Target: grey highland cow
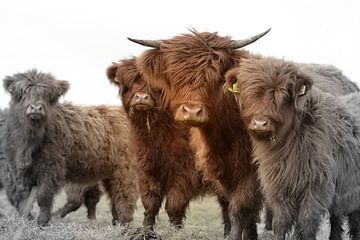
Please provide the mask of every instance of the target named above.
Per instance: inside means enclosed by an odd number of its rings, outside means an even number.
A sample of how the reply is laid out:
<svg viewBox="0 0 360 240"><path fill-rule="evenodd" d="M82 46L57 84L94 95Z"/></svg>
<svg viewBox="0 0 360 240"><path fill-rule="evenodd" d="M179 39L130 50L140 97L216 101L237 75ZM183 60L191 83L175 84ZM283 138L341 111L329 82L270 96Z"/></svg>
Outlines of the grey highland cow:
<svg viewBox="0 0 360 240"><path fill-rule="evenodd" d="M128 155L127 142L129 131L128 120L122 108L108 106L86 107L75 106L69 103L60 104L58 100L69 88L69 82L56 80L52 75L33 70L9 76L4 79L4 88L11 96L10 107L6 122L5 145L6 157L15 170L15 178L18 195L16 199L16 204L21 214L27 215L35 197L40 208L40 213L37 220L39 225L44 225L48 223L55 193L67 183L94 184L101 180L110 198L114 223L119 222L123 224L132 221L137 197L137 187L136 175Z"/></svg>
<svg viewBox="0 0 360 240"><path fill-rule="evenodd" d="M352 240L360 239L360 93L356 92L345 96L338 97L322 91L313 84L316 79L295 65L284 61L269 58L259 60L251 59L243 61L238 68L227 73L226 80L228 85L237 89L235 94L243 118L249 131L254 147L254 160L258 165L259 176L266 201L273 211L273 228L278 239L284 239L294 226L294 238L304 240L315 240L323 216L329 212L331 227L330 240L341 239L342 233L342 219L348 216L349 224L349 234Z"/></svg>

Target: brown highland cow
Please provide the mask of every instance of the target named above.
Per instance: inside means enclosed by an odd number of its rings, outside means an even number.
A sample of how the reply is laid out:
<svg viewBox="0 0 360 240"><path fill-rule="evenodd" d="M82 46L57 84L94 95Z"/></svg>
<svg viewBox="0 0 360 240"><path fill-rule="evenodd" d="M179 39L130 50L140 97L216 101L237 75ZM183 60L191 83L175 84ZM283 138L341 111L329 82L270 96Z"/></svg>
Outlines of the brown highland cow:
<svg viewBox="0 0 360 240"><path fill-rule="evenodd" d="M129 150L134 154L138 164L139 186L142 202L145 209L143 226L152 229L155 222L155 218L161 206L162 201L166 198L165 209L169 217L171 224L176 226L181 227L190 200L204 193L204 191L210 191L209 185L204 183L200 174L196 171L195 166L194 154L189 145L189 132L187 127L174 121L173 117L168 107L163 104L160 91L152 89L143 79L136 67L135 62L135 58L123 60L118 64L114 64L107 69L107 73L108 77L112 83L119 87L119 92L126 112L130 120L131 129L130 134ZM223 209L225 228L225 234L230 230L229 221L227 215L227 202L219 195L219 201Z"/></svg>
<svg viewBox="0 0 360 240"><path fill-rule="evenodd" d="M61 104L58 100L69 88L69 82L56 80L52 75L32 70L27 72L15 74L4 79L4 88L11 96L10 108L6 123L5 151L8 159L16 168L16 181L19 194L19 208L21 214L27 214L35 196L40 209L40 213L37 220L40 225L44 225L48 223L55 193L67 182L86 184L102 181L103 185L111 200L113 222L127 223L132 221L137 197L137 178L128 154L127 144L129 132L129 123L125 112L119 107L102 106L90 107L81 107L68 103Z"/></svg>
<svg viewBox="0 0 360 240"><path fill-rule="evenodd" d="M273 228L278 239L284 239L294 226L294 238L301 240L314 240L323 216L329 212L330 216L331 229L330 240L342 239L342 218L348 215L349 225L349 231L351 239L360 239L360 178L360 93L354 93L341 97L337 97L322 91L313 85L314 81L313 76L292 64L284 61L269 58L260 60L252 59L242 61L237 69L227 72L226 79L228 86L237 89L236 94L240 111L250 133L254 147L254 160L259 166L258 171L264 195L274 214Z"/></svg>

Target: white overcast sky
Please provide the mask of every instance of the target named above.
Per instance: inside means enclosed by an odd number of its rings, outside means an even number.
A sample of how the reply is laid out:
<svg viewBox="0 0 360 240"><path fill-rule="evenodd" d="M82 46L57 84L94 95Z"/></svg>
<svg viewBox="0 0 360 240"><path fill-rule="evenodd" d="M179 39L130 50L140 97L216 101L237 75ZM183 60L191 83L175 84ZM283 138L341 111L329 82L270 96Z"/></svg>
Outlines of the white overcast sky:
<svg viewBox="0 0 360 240"><path fill-rule="evenodd" d="M126 37L155 39L168 38L181 33L187 33L189 28L194 28L200 31L216 31L223 35L229 35L237 40L259 33L272 26L272 31L265 37L246 49L254 52L274 56L296 61L332 64L342 69L344 73L360 85L360 0L270 0L259 1L255 0L218 1L190 0L167 1L151 0L138 1L134 0L103 0L99 1L65 0L54 1L50 0L0 0L0 79L12 74L34 68L47 72L51 72L59 79L69 80L71 87L64 99L81 105L108 104L120 104L116 89L106 80L105 69L113 61L139 54L147 48L129 42ZM6 107L10 97L0 88L0 108Z"/></svg>

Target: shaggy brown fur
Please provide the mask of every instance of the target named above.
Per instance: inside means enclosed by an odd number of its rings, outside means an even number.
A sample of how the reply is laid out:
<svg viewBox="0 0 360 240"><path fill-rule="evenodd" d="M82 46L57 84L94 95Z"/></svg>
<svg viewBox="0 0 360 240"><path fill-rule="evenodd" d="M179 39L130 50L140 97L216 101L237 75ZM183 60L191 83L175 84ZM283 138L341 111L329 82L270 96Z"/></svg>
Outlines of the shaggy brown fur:
<svg viewBox="0 0 360 240"><path fill-rule="evenodd" d="M341 239L342 232L340 219L349 214L350 239L359 239L360 235L359 220L360 176L360 136L359 132L360 124L360 113L359 109L360 99L359 93L350 94L344 97L335 97L316 88L312 87L315 79L292 64L279 60L269 58L260 60L255 59L243 61L237 69L228 73L226 79L229 84L237 83L240 89L236 95L243 118L246 122L254 144L254 158L259 167L259 175L265 196L274 213L274 230L277 235L278 239L285 239L285 235L295 226L294 234L296 239L310 240L315 239L323 215L328 211L330 212L331 232L330 239Z"/></svg>
<svg viewBox="0 0 360 240"><path fill-rule="evenodd" d="M49 221L54 194L65 182L87 184L102 181L103 185L111 200L112 212L114 222L126 223L132 221L137 197L136 176L132 163L128 155L127 143L129 134L129 123L125 112L122 108L107 106L81 107L68 103L60 104L57 99L68 90L69 84L65 81L58 81L52 75L33 71L8 76L4 80L4 87L11 95L9 118L7 122L6 150L9 161L14 162L17 169L17 181L20 189L37 189L37 201L40 208L40 214L38 218L38 224L43 225ZM20 201L22 207L26 202L26 194Z"/></svg>
<svg viewBox="0 0 360 240"><path fill-rule="evenodd" d="M209 186L205 186L200 175L195 168L194 154L189 145L189 132L187 127L175 122L170 111L161 101L160 92L150 88L142 78L136 67L134 58L124 60L117 64L110 66L107 71L107 75L111 82L119 87L119 92L125 109L130 120L131 128L129 145L134 153L138 163L138 170L140 190L142 200L145 210L144 226L152 228L155 222L155 217L157 214L164 198L166 198L165 208L169 216L171 224L180 227L185 216L185 212L191 199L204 193L205 190L209 191ZM226 213L224 216L225 228L225 234L229 229L229 221ZM225 214L227 211L227 204L220 196L219 199Z"/></svg>
<svg viewBox="0 0 360 240"><path fill-rule="evenodd" d="M80 208L83 203L87 207L87 215L89 219L96 219L96 206L100 199L102 192L98 183L92 183L90 184L66 184L64 189L67 196L67 200L65 205L54 213L55 216L63 218L71 212L75 211Z"/></svg>
<svg viewBox="0 0 360 240"><path fill-rule="evenodd" d="M222 195L229 203L228 213L231 224L230 239L257 239L256 223L259 219L259 212L262 207L262 199L256 174L256 167L251 164L251 144L246 127L241 119L234 97L226 91L219 91L223 84L222 80L226 70L236 66L240 59L249 57L248 52L231 50L231 42L229 38L220 37L215 33L195 33L182 35L162 41L160 49L149 50L139 57L137 64L145 79L154 87L164 91L164 99L170 103L171 110L176 120L192 127L190 141L196 152L196 166L203 173L205 178L214 184L218 193ZM194 115L187 117L188 112Z"/></svg>

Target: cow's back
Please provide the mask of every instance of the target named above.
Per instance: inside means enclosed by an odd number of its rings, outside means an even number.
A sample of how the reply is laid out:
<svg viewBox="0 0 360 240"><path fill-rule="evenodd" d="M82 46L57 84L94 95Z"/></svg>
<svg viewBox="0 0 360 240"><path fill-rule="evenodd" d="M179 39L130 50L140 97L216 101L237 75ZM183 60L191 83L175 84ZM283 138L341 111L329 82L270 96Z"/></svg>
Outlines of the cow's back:
<svg viewBox="0 0 360 240"><path fill-rule="evenodd" d="M327 92L337 96L342 96L350 93L360 91L356 83L352 82L348 77L343 74L341 70L331 65L309 63L311 64L300 63L302 64L297 64L300 68L308 74L314 81L314 86L325 92Z"/></svg>
<svg viewBox="0 0 360 240"><path fill-rule="evenodd" d="M86 181L89 176L102 178L105 176L96 176L100 173L105 175L110 174L113 170L113 166L117 164L122 164L126 159L127 150L128 128L128 122L125 114L122 108L118 107L101 106L87 107L81 107L66 103L59 107L57 126L57 137L63 144L62 148L66 157L67 165L67 169L71 169L67 177L76 181L81 179Z"/></svg>

